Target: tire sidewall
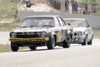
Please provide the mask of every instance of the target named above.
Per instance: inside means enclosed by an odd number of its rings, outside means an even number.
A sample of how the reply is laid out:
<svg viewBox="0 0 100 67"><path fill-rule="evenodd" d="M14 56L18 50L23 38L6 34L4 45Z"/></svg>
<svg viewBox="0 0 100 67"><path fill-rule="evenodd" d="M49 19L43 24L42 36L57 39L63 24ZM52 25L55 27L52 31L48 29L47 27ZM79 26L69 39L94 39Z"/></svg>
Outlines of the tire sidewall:
<svg viewBox="0 0 100 67"><path fill-rule="evenodd" d="M55 40L54 36L49 35L51 36L49 36L49 41L47 43L47 48L50 49L54 49L55 45Z"/></svg>
<svg viewBox="0 0 100 67"><path fill-rule="evenodd" d="M69 48L70 47L70 43L67 41L63 41L63 48Z"/></svg>
<svg viewBox="0 0 100 67"><path fill-rule="evenodd" d="M92 45L92 39L90 39L90 42L89 40L88 45Z"/></svg>
<svg viewBox="0 0 100 67"><path fill-rule="evenodd" d="M87 45L88 41L88 40L87 36L86 36L82 44L83 45Z"/></svg>
<svg viewBox="0 0 100 67"><path fill-rule="evenodd" d="M20 47L15 44L15 43L11 43L11 50L15 52L16 50L17 52L19 48Z"/></svg>
<svg viewBox="0 0 100 67"><path fill-rule="evenodd" d="M37 47L35 46L30 46L28 47L32 50L36 50Z"/></svg>

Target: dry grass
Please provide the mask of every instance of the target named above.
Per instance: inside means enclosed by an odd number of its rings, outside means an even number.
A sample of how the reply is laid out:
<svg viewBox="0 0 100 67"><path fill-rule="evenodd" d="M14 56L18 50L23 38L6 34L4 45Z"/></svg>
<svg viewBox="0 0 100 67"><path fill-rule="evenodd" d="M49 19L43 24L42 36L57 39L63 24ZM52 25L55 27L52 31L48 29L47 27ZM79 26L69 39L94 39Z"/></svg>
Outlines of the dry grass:
<svg viewBox="0 0 100 67"><path fill-rule="evenodd" d="M13 23L0 23L0 31L10 31L15 28L19 26L18 25L21 23L19 22L15 22Z"/></svg>
<svg viewBox="0 0 100 67"><path fill-rule="evenodd" d="M95 29L93 30L94 32L94 38L100 38L100 29Z"/></svg>
<svg viewBox="0 0 100 67"><path fill-rule="evenodd" d="M10 52L11 50L9 45L0 45L0 52Z"/></svg>

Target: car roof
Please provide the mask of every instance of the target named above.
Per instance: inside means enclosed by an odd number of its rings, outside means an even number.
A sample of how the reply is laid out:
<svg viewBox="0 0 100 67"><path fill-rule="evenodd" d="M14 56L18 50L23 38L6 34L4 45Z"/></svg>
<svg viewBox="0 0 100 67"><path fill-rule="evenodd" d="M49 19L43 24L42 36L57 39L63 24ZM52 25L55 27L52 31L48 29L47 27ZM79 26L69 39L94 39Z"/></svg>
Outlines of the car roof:
<svg viewBox="0 0 100 67"><path fill-rule="evenodd" d="M83 18L64 18L64 20L83 20L83 21L87 19Z"/></svg>
<svg viewBox="0 0 100 67"><path fill-rule="evenodd" d="M38 17L61 17L58 15L38 15L36 16L29 16L25 18L27 18Z"/></svg>

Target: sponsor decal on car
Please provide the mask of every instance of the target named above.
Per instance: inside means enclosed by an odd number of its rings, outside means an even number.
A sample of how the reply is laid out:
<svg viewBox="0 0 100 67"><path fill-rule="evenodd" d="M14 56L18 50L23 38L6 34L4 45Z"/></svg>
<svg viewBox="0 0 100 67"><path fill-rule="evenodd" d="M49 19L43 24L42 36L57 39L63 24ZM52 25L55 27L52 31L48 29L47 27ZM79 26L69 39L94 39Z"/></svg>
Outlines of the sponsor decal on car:
<svg viewBox="0 0 100 67"><path fill-rule="evenodd" d="M44 42L49 40L49 38L47 37L43 38L10 38L9 41L16 42Z"/></svg>

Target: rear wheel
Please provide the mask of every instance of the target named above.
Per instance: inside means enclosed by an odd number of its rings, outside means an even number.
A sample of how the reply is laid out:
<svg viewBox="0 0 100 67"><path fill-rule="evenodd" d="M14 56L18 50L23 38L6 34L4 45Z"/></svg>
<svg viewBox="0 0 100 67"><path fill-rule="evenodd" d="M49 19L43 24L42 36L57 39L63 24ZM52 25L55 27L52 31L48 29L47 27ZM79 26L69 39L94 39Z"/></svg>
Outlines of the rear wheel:
<svg viewBox="0 0 100 67"><path fill-rule="evenodd" d="M62 42L63 46L63 48L69 48L70 46L71 36L69 35L67 35L66 40L65 40Z"/></svg>
<svg viewBox="0 0 100 67"><path fill-rule="evenodd" d="M55 45L55 37L52 38L50 35L49 40L47 43L47 48L50 49L54 49Z"/></svg>
<svg viewBox="0 0 100 67"><path fill-rule="evenodd" d="M63 48L69 48L70 47L70 43L65 41L61 42L63 43Z"/></svg>
<svg viewBox="0 0 100 67"><path fill-rule="evenodd" d="M11 50L15 52L18 51L19 47L20 46L15 45L17 44L11 43Z"/></svg>
<svg viewBox="0 0 100 67"><path fill-rule="evenodd" d="M28 47L32 50L36 50L37 47L35 46L30 46Z"/></svg>
<svg viewBox="0 0 100 67"><path fill-rule="evenodd" d="M87 44L87 35L86 38L84 40L82 44L83 46Z"/></svg>
<svg viewBox="0 0 100 67"><path fill-rule="evenodd" d="M92 38L88 43L88 45L92 45Z"/></svg>

